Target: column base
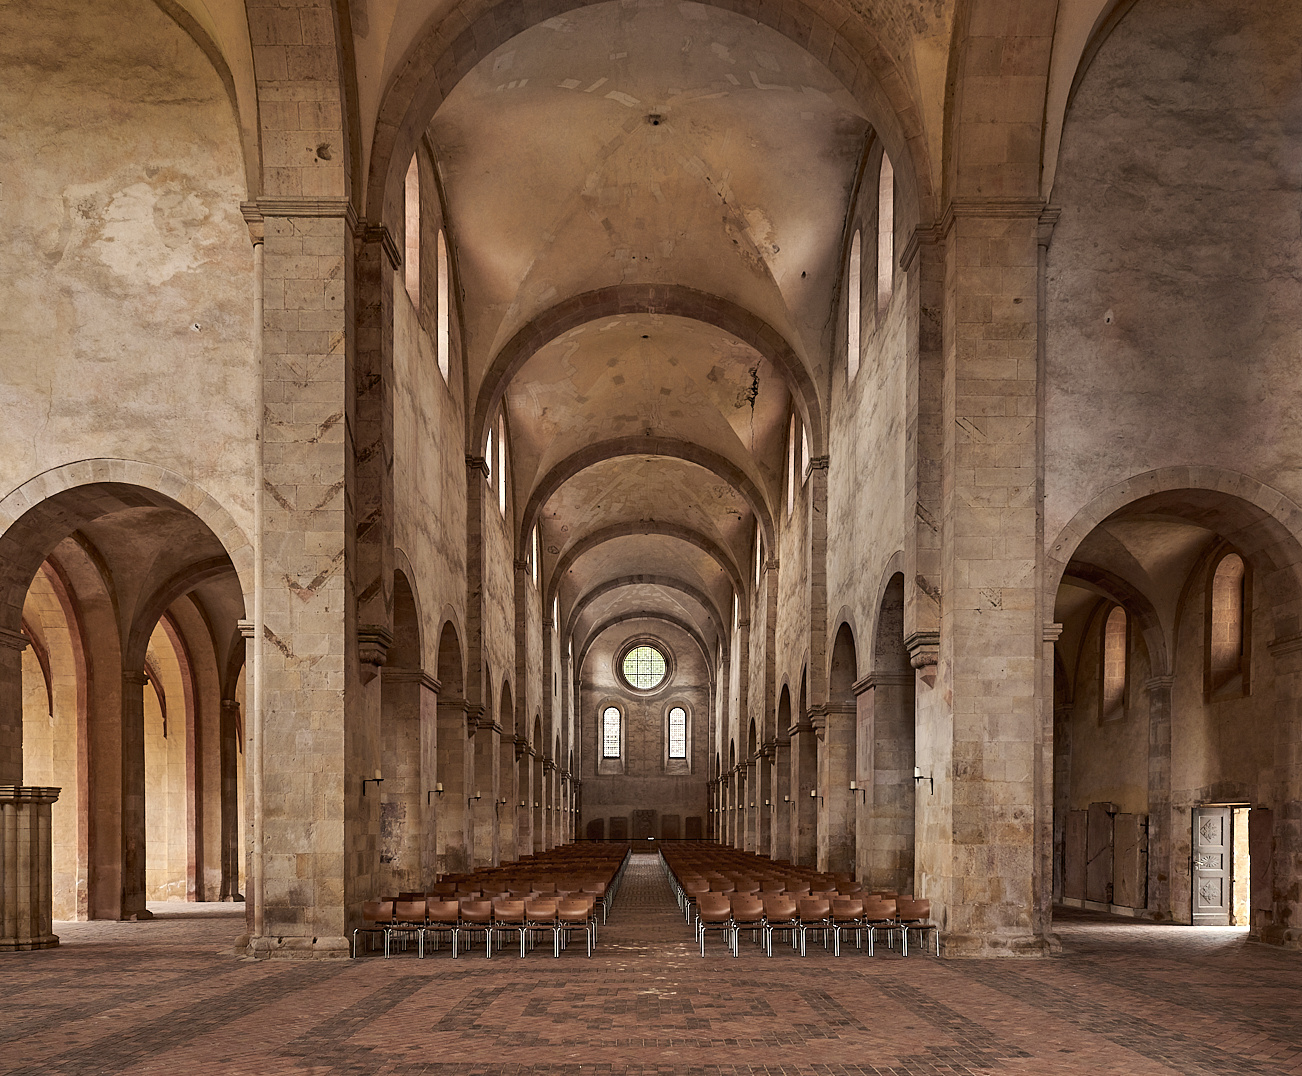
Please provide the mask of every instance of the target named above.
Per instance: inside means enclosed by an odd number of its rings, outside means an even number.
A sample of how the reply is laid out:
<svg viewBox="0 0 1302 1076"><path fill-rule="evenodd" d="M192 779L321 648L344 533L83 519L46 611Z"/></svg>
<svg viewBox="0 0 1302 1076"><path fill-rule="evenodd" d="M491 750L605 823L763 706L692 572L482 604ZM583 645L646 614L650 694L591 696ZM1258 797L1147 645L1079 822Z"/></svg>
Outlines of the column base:
<svg viewBox="0 0 1302 1076"><path fill-rule="evenodd" d="M955 959L1026 958L1042 958L1061 952L1061 940L1055 935L1029 935L995 936L964 934L947 934L941 933L941 957Z"/></svg>
<svg viewBox="0 0 1302 1076"><path fill-rule="evenodd" d="M1291 950L1302 950L1302 929L1271 924L1262 928L1256 939L1263 943Z"/></svg>
<svg viewBox="0 0 1302 1076"><path fill-rule="evenodd" d="M236 939L235 948L236 955L252 959L323 960L348 959L351 954L349 938L343 937L257 936L243 935Z"/></svg>
<svg viewBox="0 0 1302 1076"><path fill-rule="evenodd" d="M0 952L16 952L55 948L60 945L60 939L58 935L51 934L45 936L21 940L7 939L0 939Z"/></svg>

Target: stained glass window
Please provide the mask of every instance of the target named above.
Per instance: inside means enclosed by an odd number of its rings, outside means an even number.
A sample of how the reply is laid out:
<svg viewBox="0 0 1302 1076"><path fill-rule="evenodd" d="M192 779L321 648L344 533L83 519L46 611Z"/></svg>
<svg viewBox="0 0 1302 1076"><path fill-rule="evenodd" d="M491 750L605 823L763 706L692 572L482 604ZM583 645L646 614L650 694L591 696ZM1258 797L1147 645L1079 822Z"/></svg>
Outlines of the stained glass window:
<svg viewBox="0 0 1302 1076"><path fill-rule="evenodd" d="M676 706L669 710L669 759L685 759L687 755L686 731L687 727L687 715L684 707Z"/></svg>
<svg viewBox="0 0 1302 1076"><path fill-rule="evenodd" d="M640 690L651 690L660 684L665 678L667 667L664 655L653 646L643 644L630 649L623 659L622 670L624 677L630 685Z"/></svg>
<svg viewBox="0 0 1302 1076"><path fill-rule="evenodd" d="M603 758L619 758L621 749L621 715L619 709L614 706L607 706L603 712Z"/></svg>

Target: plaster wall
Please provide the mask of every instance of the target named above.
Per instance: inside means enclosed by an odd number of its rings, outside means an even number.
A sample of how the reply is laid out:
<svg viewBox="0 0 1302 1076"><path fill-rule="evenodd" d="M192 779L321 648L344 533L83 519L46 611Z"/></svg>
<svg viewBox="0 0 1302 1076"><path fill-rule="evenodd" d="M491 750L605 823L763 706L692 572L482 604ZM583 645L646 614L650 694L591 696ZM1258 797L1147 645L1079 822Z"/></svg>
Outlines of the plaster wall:
<svg viewBox="0 0 1302 1076"><path fill-rule="evenodd" d="M112 0L91 6L71 0L41 0L0 7L0 109L5 131L0 167L8 240L0 254L0 347L6 370L0 401L6 420L4 451L0 453L0 489L9 490L43 469L86 457L141 459L178 471L210 493L250 533L257 430L252 320L253 255L239 203L246 196L238 126L221 80L193 40L148 0Z"/></svg>
<svg viewBox="0 0 1302 1076"><path fill-rule="evenodd" d="M634 811L655 811L653 834L659 839L666 816L678 816L679 836L685 836L688 817L698 817L704 829L708 806L707 787L709 760L708 724L711 701L708 666L698 647L683 631L658 620L634 620L607 630L588 653L581 674L581 715L583 803L577 831L582 835L592 819L606 819L608 836L610 818L627 818L630 834L634 833ZM614 661L629 638L645 633L662 639L672 653L675 665L664 687L645 696L630 691L615 673ZM599 708L612 700L624 713L624 740L619 772L597 772L611 767L601 765ZM689 710L689 772L674 772L686 768L666 760L667 709L678 701Z"/></svg>
<svg viewBox="0 0 1302 1076"><path fill-rule="evenodd" d="M1045 485L1045 536L1049 544L1077 511L1110 485L1156 467L1205 462L1254 476L1296 499L1302 492L1302 442L1292 435L1302 397L1294 370L1302 339L1302 256L1298 198L1302 161L1294 134L1302 128L1302 97L1296 91L1296 58L1302 45L1302 8L1288 0L1239 0L1193 6L1174 0L1139 0L1105 42L1085 74L1067 117L1053 199L1063 210L1048 252Z"/></svg>

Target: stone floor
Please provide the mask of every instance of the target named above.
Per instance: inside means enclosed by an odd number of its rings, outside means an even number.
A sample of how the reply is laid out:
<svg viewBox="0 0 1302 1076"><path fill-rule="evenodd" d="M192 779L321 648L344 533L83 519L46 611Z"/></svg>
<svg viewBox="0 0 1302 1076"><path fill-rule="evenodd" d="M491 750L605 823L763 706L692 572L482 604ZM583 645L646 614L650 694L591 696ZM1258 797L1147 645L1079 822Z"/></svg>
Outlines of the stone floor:
<svg viewBox="0 0 1302 1076"><path fill-rule="evenodd" d="M698 956L655 859L637 857L591 961L575 945L558 961L541 948L522 961L506 952L485 961L481 950L452 962L446 949L421 961L413 953L332 964L252 963L231 958L226 951L242 924L232 906L205 905L194 915L164 914L150 923L60 923L61 949L5 956L0 963L0 1073L375 1074L438 1076L445 1074L736 1074L1064 1074L1302 1074L1302 956L1250 944L1241 932L1148 925L1077 911L1061 918L1062 956L1034 962L944 962L920 955L846 953L839 960L817 947L805 959L780 948L771 961L746 944L735 961L713 938L707 959Z"/></svg>

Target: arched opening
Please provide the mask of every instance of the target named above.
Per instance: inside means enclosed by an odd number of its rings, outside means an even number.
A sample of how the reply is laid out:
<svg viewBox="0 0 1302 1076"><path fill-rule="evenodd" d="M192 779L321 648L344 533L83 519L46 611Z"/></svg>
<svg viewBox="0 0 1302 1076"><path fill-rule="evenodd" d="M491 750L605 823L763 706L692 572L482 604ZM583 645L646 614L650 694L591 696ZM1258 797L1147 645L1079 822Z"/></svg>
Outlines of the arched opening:
<svg viewBox="0 0 1302 1076"><path fill-rule="evenodd" d="M861 734L865 742L861 757L862 773L871 790L860 798L869 801L865 846L860 854L859 878L873 885L903 893L914 892L916 799L920 792L914 777L916 760L915 675L904 640L904 575L895 573L889 581L879 607L874 644L874 668L861 701Z"/></svg>
<svg viewBox="0 0 1302 1076"><path fill-rule="evenodd" d="M855 873L860 796L857 791L860 780L857 767L858 735L854 687L857 676L857 656L852 630L848 624L842 623L835 637L830 668L829 691L823 738L820 744L819 786L822 792L819 816L818 854L819 869L832 873Z"/></svg>
<svg viewBox="0 0 1302 1076"><path fill-rule="evenodd" d="M509 682L504 681L501 690L498 720L498 762L495 791L496 799L495 814L498 830L498 862L518 859L519 854L516 845L516 832L517 810L514 798L517 791L515 721L512 693Z"/></svg>
<svg viewBox="0 0 1302 1076"><path fill-rule="evenodd" d="M235 627L244 614L244 597L233 562L207 522L173 499L142 486L96 482L56 492L22 514L0 538L0 583L5 607L0 629L0 723L13 733L0 738L0 783L50 785L64 790L51 808L53 909L56 918L149 918L148 901L207 901L238 895L238 805L243 760L238 750L223 752L223 738L242 703L242 641Z"/></svg>
<svg viewBox="0 0 1302 1076"><path fill-rule="evenodd" d="M468 733L461 646L453 623L446 622L441 633L438 652L437 747L436 824L438 872L442 874L466 873L472 869L473 845L468 798L473 795L473 773L470 769L472 756Z"/></svg>
<svg viewBox="0 0 1302 1076"><path fill-rule="evenodd" d="M1290 832L1279 822L1298 783L1296 763L1286 756L1287 731L1279 722L1296 704L1302 670L1288 627L1296 600L1299 544L1274 518L1249 501L1218 490L1173 488L1127 502L1094 524L1073 548L1056 592L1055 620L1062 625L1054 660L1055 875L1063 904L1141 913L1182 923L1243 926L1265 939L1282 938L1295 914L1297 879L1283 850L1292 847ZM1220 676L1226 685L1242 669L1251 690L1207 690ZM1252 648L1253 637L1265 637L1268 646Z"/></svg>
<svg viewBox="0 0 1302 1076"><path fill-rule="evenodd" d="M847 327L846 344L847 366L847 381L853 381L859 369L861 350L861 330L860 323L862 292L861 267L861 232L856 228L851 247L848 269L847 296Z"/></svg>
<svg viewBox="0 0 1302 1076"><path fill-rule="evenodd" d="M809 718L807 699L807 673L802 669L797 723L793 734L791 791L795 820L792 837L792 861L799 865L815 866L817 862L817 836L819 803L817 734Z"/></svg>
<svg viewBox="0 0 1302 1076"><path fill-rule="evenodd" d="M425 787L422 778L430 772L429 764L433 759L434 724L423 713L424 693L420 631L415 599L407 576L400 570L393 572L393 641L381 674L380 767L384 780L379 787L379 866L380 892L423 891L427 875L432 877L436 864L425 861Z"/></svg>
<svg viewBox="0 0 1302 1076"><path fill-rule="evenodd" d="M791 857L795 805L792 800L790 733L792 722L792 707L789 686L783 683L779 696L775 727L776 746L772 763L774 775L772 856L775 860L788 861Z"/></svg>

